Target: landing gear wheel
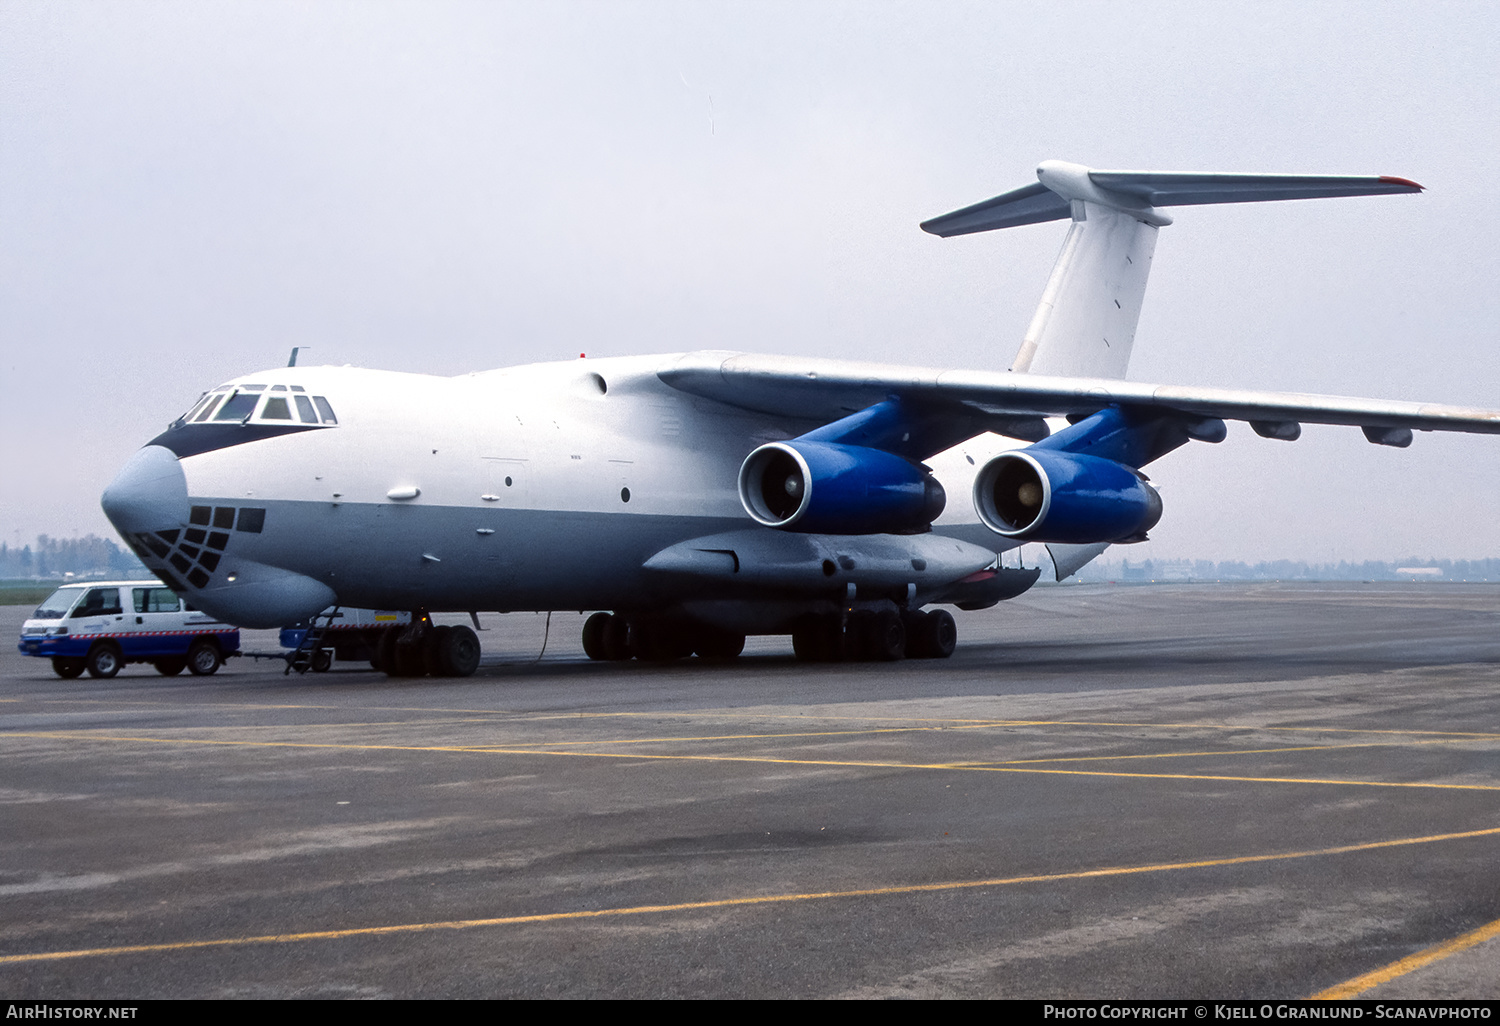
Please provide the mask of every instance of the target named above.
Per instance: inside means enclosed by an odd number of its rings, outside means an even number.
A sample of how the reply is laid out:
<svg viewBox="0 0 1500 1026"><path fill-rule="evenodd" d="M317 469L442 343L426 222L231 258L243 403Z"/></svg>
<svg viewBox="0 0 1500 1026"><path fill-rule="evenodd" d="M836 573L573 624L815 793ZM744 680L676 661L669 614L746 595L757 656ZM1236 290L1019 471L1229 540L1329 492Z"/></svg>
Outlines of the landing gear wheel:
<svg viewBox="0 0 1500 1026"><path fill-rule="evenodd" d="M871 658L872 644L874 629L874 613L864 610L848 613L841 645L833 650L840 654L834 657L851 662L862 662Z"/></svg>
<svg viewBox="0 0 1500 1026"><path fill-rule="evenodd" d="M423 654L423 664L426 674L435 677L441 677L451 675L444 669L442 648L453 627L446 625L437 625L428 629L422 642Z"/></svg>
<svg viewBox="0 0 1500 1026"><path fill-rule="evenodd" d="M599 661L607 659L604 648L604 634L611 614L597 611L586 620L582 630L582 642L585 653L589 659Z"/></svg>
<svg viewBox="0 0 1500 1026"><path fill-rule="evenodd" d="M391 668L386 672L393 676L405 678L422 677L426 672L425 643L427 631L423 630L420 624L414 624L397 634Z"/></svg>
<svg viewBox="0 0 1500 1026"><path fill-rule="evenodd" d="M458 625L447 629L440 637L438 652L442 675L453 677L466 677L471 675L478 669L482 652L479 640L475 634L469 627Z"/></svg>
<svg viewBox="0 0 1500 1026"><path fill-rule="evenodd" d="M922 627L922 645L924 656L930 658L949 658L955 650L957 639L956 623L951 615L945 610L932 610L925 615Z"/></svg>
<svg viewBox="0 0 1500 1026"><path fill-rule="evenodd" d="M746 642L746 635L711 627L701 627L693 649L700 659L719 661L735 659L742 653Z"/></svg>
<svg viewBox="0 0 1500 1026"><path fill-rule="evenodd" d="M897 661L905 657L907 640L905 630L900 617L894 610L887 609L877 612L867 622L864 634L866 657L878 661Z"/></svg>
<svg viewBox="0 0 1500 1026"><path fill-rule="evenodd" d="M643 661L663 663L674 661L692 655L692 641L683 624L667 620L639 622L631 632L631 649L635 657Z"/></svg>
<svg viewBox="0 0 1500 1026"><path fill-rule="evenodd" d="M187 667L193 675L205 676L214 674L223 662L217 645L209 639L199 638L190 646L187 658Z"/></svg>
<svg viewBox="0 0 1500 1026"><path fill-rule="evenodd" d="M601 637L603 655L604 659L610 661L622 661L631 658L629 622L623 616L609 613Z"/></svg>
<svg viewBox="0 0 1500 1026"><path fill-rule="evenodd" d="M390 676L396 676L396 642L400 630L393 628L387 628L381 632L379 639L375 646L375 657L371 660L373 668Z"/></svg>
<svg viewBox="0 0 1500 1026"><path fill-rule="evenodd" d="M835 662L846 658L846 634L841 616L837 614L828 615L806 614L794 627L792 638L794 651L800 660L818 662ZM850 633L854 628L854 620L850 620Z"/></svg>
<svg viewBox="0 0 1500 1026"><path fill-rule="evenodd" d="M77 657L53 657L52 662L53 671L62 679L74 679L80 676L85 670L85 659Z"/></svg>
<svg viewBox="0 0 1500 1026"><path fill-rule="evenodd" d="M792 636L793 650L798 660L809 662L823 661L827 660L825 639L824 618L813 614L809 614L800 618L793 627Z"/></svg>
<svg viewBox="0 0 1500 1026"><path fill-rule="evenodd" d="M154 666L162 676L175 676L181 673L187 666L187 659L180 657L172 657L156 660Z"/></svg>
<svg viewBox="0 0 1500 1026"><path fill-rule="evenodd" d="M96 644L86 657L86 668L90 678L105 679L115 677L122 665L121 652L112 643L102 642Z"/></svg>

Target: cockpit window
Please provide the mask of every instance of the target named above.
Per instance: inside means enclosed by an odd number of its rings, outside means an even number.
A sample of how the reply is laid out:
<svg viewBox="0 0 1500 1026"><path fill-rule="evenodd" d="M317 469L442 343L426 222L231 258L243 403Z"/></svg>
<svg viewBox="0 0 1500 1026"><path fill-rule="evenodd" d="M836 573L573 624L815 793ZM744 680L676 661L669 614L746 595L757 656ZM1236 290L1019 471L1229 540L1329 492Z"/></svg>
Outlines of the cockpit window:
<svg viewBox="0 0 1500 1026"><path fill-rule="evenodd" d="M243 420L253 412L259 397L255 395L242 392L235 392L222 406L213 420L218 421L228 421Z"/></svg>
<svg viewBox="0 0 1500 1026"><path fill-rule="evenodd" d="M245 384L223 385L201 395L188 411L169 425L168 431L175 431L186 425L215 425L220 426L262 424L269 428L284 430L301 430L308 426L334 426L339 422L327 397L307 395L303 385L269 384ZM179 438L175 444L192 447L196 444ZM263 433L253 433L238 441L263 437Z"/></svg>
<svg viewBox="0 0 1500 1026"><path fill-rule="evenodd" d="M193 418L193 422L198 423L207 420L219 402L223 397L223 393L217 393L210 396L200 412Z"/></svg>
<svg viewBox="0 0 1500 1026"><path fill-rule="evenodd" d="M191 408L178 419L178 423L185 423L191 421L202 409L208 402L211 397L209 393L203 393Z"/></svg>

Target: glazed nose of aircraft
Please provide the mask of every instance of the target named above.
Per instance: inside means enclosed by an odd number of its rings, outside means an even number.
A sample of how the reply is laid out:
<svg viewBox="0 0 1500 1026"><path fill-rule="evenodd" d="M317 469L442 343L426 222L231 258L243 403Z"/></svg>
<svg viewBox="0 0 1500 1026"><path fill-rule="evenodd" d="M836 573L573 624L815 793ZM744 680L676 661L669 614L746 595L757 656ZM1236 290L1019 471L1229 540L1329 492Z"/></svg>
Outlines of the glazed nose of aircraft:
<svg viewBox="0 0 1500 1026"><path fill-rule="evenodd" d="M107 516L121 534L125 536L175 528L189 520L189 499L185 474L177 456L170 450L160 445L148 445L137 451L127 462L102 495L101 504Z"/></svg>

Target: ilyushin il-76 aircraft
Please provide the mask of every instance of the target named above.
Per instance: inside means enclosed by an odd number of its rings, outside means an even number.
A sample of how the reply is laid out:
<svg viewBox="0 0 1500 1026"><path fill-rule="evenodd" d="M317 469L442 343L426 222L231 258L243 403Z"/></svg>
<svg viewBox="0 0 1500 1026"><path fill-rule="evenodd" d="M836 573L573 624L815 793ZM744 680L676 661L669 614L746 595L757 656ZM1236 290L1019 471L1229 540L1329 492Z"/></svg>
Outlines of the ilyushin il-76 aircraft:
<svg viewBox="0 0 1500 1026"><path fill-rule="evenodd" d="M1144 468L1183 444L1223 440L1228 420L1246 421L1263 438L1296 440L1304 423L1352 426L1377 445L1409 446L1415 430L1500 433L1500 412L1393 401L1129 382L1125 378L1158 232L1172 206L1413 193L1422 187L1403 178L1106 171L1049 160L1038 167L1036 182L921 224L943 237L1064 219L1071 223L1037 311L1009 369L956 370L707 351L539 364L447 377L350 368L291 366L249 374L213 388L130 459L101 499L108 517L148 567L199 608L228 622L259 629L304 620L333 605L412 610L411 627L387 633L374 662L389 675L471 675L481 659L478 638L467 626L433 625L433 612L598 610L584 622L582 647L594 659L734 658L750 635L787 635L802 660L944 658L955 650L956 622L942 605L981 609L1026 591L1042 571L1002 566L1001 553L1027 542L1046 543L1060 580L1111 545L1145 540L1164 507Z"/></svg>

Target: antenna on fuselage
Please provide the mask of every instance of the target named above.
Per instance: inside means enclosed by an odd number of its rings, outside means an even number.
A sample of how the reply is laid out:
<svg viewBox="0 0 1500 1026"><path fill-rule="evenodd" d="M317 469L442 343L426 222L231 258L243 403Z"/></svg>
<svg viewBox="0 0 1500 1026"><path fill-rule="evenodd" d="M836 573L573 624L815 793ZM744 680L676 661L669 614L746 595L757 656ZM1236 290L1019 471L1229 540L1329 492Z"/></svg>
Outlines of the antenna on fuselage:
<svg viewBox="0 0 1500 1026"><path fill-rule="evenodd" d="M296 366L297 358L300 350L304 348L312 348L307 346L292 347L289 361L287 366L292 367Z"/></svg>

